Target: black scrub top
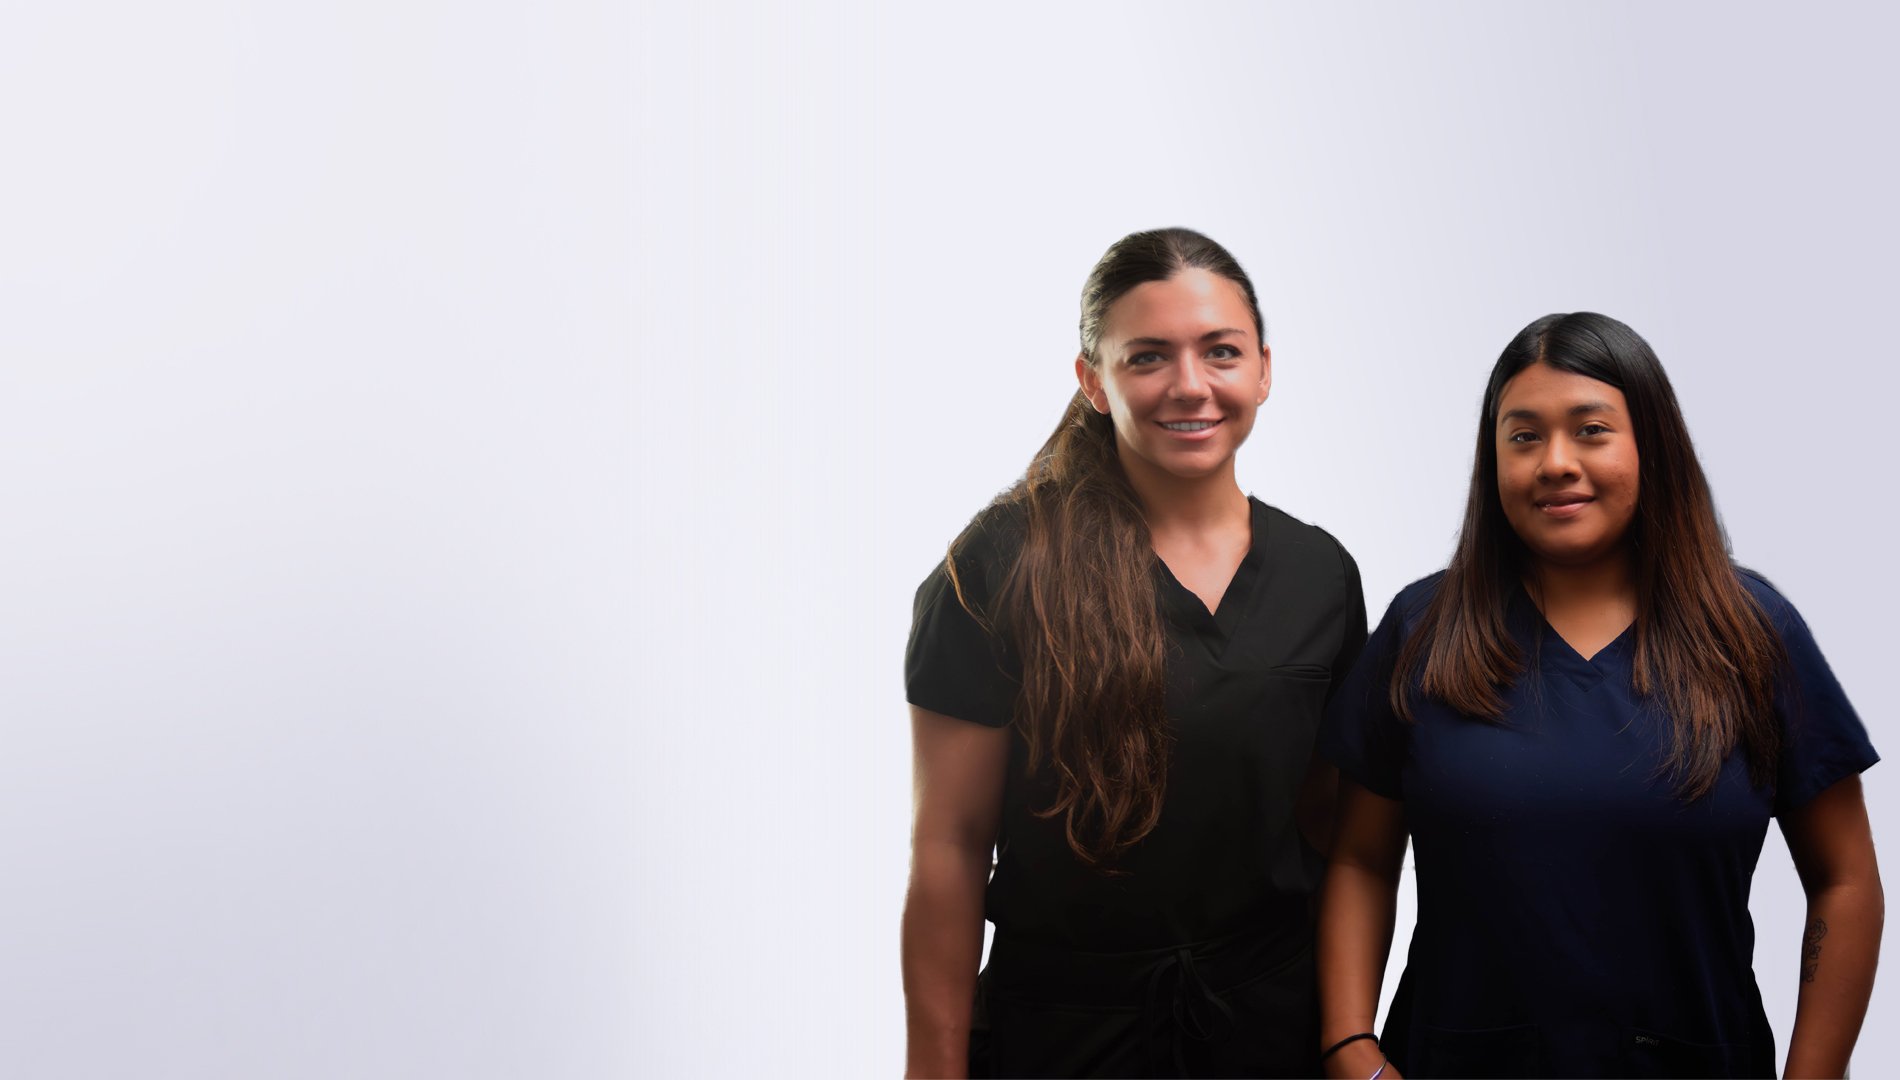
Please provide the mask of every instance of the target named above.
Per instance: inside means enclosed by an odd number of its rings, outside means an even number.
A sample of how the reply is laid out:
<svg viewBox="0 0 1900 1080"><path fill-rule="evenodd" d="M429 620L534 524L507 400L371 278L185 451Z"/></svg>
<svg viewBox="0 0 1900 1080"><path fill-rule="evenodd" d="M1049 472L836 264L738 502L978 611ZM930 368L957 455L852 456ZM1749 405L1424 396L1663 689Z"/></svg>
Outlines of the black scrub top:
<svg viewBox="0 0 1900 1080"><path fill-rule="evenodd" d="M1407 1076L1772 1076L1776 1070L1774 1042L1753 973L1754 930L1748 908L1750 884L1770 818L1802 806L1827 787L1879 760L1861 723L1795 608L1762 579L1743 572L1740 577L1779 631L1791 662L1776 692L1783 744L1773 790L1752 787L1743 755L1732 754L1709 796L1684 804L1659 769L1666 755L1668 724L1632 691L1633 628L1586 661L1551 628L1520 588L1510 603L1506 624L1531 669L1506 691L1503 726L1470 719L1415 693L1413 725L1395 718L1386 691L1401 643L1416 625L1442 574L1414 583L1395 598L1329 713L1321 749L1346 775L1379 795L1402 801L1415 852L1418 915L1406 968L1389 1013L1381 1047Z"/></svg>
<svg viewBox="0 0 1900 1080"><path fill-rule="evenodd" d="M1107 872L1081 864L1067 844L1061 819L1036 816L1054 801L1055 786L1046 761L1034 779L1027 775L1025 741L1013 737L994 872L988 887L985 916L1002 932L1066 948L1102 951L1140 950L1203 941L1246 930L1261 917L1278 918L1310 897L1319 882L1321 862L1294 825L1294 804L1310 766L1325 702L1365 641L1365 616L1359 576L1353 560L1332 536L1251 498L1252 544L1213 614L1156 559L1155 579L1168 640L1166 706L1173 725L1167 785L1158 826ZM993 728L1011 724L1021 671L996 618L989 633L963 609L941 565L918 589L906 661L907 700L924 709ZM957 562L965 597L988 619L990 595L1020 548L1021 510L1004 506L986 510Z"/></svg>

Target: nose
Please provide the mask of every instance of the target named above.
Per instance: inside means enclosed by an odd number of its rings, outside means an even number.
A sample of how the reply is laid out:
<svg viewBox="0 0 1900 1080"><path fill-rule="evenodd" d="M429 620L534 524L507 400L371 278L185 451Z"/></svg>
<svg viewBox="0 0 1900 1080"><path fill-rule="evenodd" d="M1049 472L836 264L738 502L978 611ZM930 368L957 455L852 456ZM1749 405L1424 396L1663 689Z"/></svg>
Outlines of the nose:
<svg viewBox="0 0 1900 1080"><path fill-rule="evenodd" d="M1539 461L1538 475L1541 480L1560 482L1574 479L1579 476L1579 465L1573 449L1566 438L1559 436L1547 439L1543 455Z"/></svg>
<svg viewBox="0 0 1900 1080"><path fill-rule="evenodd" d="M1210 396L1209 386L1199 358L1191 355L1186 355L1176 360L1175 377L1170 388L1170 396L1177 401L1202 401Z"/></svg>

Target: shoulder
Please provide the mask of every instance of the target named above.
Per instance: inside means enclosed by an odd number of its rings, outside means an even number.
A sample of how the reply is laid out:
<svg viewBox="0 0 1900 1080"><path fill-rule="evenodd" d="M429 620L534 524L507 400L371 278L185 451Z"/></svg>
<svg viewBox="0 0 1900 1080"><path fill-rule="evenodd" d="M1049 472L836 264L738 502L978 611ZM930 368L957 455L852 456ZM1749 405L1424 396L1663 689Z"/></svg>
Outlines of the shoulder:
<svg viewBox="0 0 1900 1080"><path fill-rule="evenodd" d="M1441 570L1406 585L1394 596L1377 624L1374 634L1394 650L1417 630L1428 607L1437 593L1446 571Z"/></svg>
<svg viewBox="0 0 1900 1080"><path fill-rule="evenodd" d="M1790 600L1760 572L1737 564L1734 568L1738 579L1746 591L1760 606L1776 628L1785 635L1791 628L1804 623L1798 611Z"/></svg>
<svg viewBox="0 0 1900 1080"><path fill-rule="evenodd" d="M1320 526L1301 520L1250 495L1249 500L1255 509L1256 521L1265 520L1268 548L1276 559L1306 560L1314 570L1337 570L1357 581L1358 570L1355 562L1342 543Z"/></svg>
<svg viewBox="0 0 1900 1080"><path fill-rule="evenodd" d="M997 501L990 504L977 513L949 547L950 554L955 559L960 572L978 572L994 578L1013 564L1024 546L1028 533L1028 509L1021 504L1013 501Z"/></svg>
<svg viewBox="0 0 1900 1080"><path fill-rule="evenodd" d="M1021 552L1027 533L1027 511L1019 504L997 500L981 509L953 540L919 586L917 600L919 605L948 593L981 606L986 605L991 594L998 587ZM955 571L955 581L950 580L952 565Z"/></svg>
<svg viewBox="0 0 1900 1080"><path fill-rule="evenodd" d="M1759 571L1736 564L1733 568L1741 584L1760 602L1773 602L1780 605L1788 603L1778 589Z"/></svg>
<svg viewBox="0 0 1900 1080"><path fill-rule="evenodd" d="M1275 577L1293 591L1279 594L1282 600L1319 606L1344 613L1353 628L1349 634L1355 642L1362 640L1365 620L1363 584L1357 563L1339 540L1319 526L1300 520L1251 496L1249 500L1253 508L1256 549L1274 569Z"/></svg>
<svg viewBox="0 0 1900 1080"><path fill-rule="evenodd" d="M1417 622L1436 595L1446 574L1446 570L1439 570L1407 585L1396 594L1389 608L1388 616L1396 615L1407 627Z"/></svg>
<svg viewBox="0 0 1900 1080"><path fill-rule="evenodd" d="M933 713L1000 728L1010 722L1018 676L1004 627L998 626L991 600L1003 577L996 567L1020 549L1007 510L992 506L977 514L919 586L913 606L911 630L905 656L906 699Z"/></svg>

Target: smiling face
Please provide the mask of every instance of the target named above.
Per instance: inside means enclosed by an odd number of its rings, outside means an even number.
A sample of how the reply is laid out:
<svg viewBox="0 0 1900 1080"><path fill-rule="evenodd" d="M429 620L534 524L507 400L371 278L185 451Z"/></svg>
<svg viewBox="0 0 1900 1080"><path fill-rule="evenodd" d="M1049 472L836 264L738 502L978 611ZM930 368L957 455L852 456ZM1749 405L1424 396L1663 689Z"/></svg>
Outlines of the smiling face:
<svg viewBox="0 0 1900 1080"><path fill-rule="evenodd" d="M1496 434L1498 492L1506 518L1537 560L1556 565L1582 566L1619 556L1635 514L1639 491L1638 449L1624 393L1606 383L1536 362L1508 380L1499 395Z"/></svg>
<svg viewBox="0 0 1900 1080"><path fill-rule="evenodd" d="M1251 430L1258 407L1266 400L1270 383L1270 355L1260 340L1250 307L1235 282L1205 270L1190 267L1165 280L1147 282L1129 290L1109 307L1093 360L1081 356L1075 364L1082 389L1093 406L1113 419L1122 463L1136 482L1167 477L1197 479L1232 471L1234 454Z"/></svg>

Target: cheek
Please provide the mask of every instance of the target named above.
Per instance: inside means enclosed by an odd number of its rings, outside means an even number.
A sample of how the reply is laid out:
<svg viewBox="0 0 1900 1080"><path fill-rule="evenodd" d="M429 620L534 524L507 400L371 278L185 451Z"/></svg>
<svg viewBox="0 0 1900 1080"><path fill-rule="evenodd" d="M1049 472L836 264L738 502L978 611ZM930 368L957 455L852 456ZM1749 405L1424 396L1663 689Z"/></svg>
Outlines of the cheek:
<svg viewBox="0 0 1900 1080"><path fill-rule="evenodd" d="M1500 452L1497 476L1497 484L1499 495L1507 504L1507 509L1515 496L1524 492L1534 481L1534 474L1520 463L1511 460Z"/></svg>
<svg viewBox="0 0 1900 1080"><path fill-rule="evenodd" d="M1640 491L1640 474L1635 462L1630 462L1622 471L1619 479L1625 500L1633 507L1639 499Z"/></svg>
<svg viewBox="0 0 1900 1080"><path fill-rule="evenodd" d="M1118 411L1140 410L1148 407L1151 395L1149 382L1133 378L1116 380L1105 384Z"/></svg>
<svg viewBox="0 0 1900 1080"><path fill-rule="evenodd" d="M1636 515L1639 498L1639 481L1635 467L1631 467L1615 475L1615 495L1613 505L1612 521L1617 528L1625 528L1633 524Z"/></svg>
<svg viewBox="0 0 1900 1080"><path fill-rule="evenodd" d="M1258 382L1236 381L1235 384L1225 389L1223 396L1230 411L1243 416L1251 416L1260 406L1258 399Z"/></svg>
<svg viewBox="0 0 1900 1080"><path fill-rule="evenodd" d="M1127 388L1115 380L1105 379L1101 385L1101 397L1108 407L1109 415L1119 424L1128 416L1131 406L1127 393Z"/></svg>

